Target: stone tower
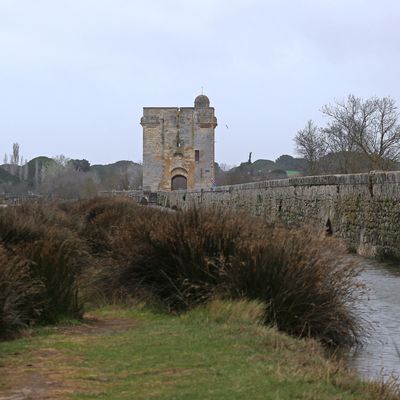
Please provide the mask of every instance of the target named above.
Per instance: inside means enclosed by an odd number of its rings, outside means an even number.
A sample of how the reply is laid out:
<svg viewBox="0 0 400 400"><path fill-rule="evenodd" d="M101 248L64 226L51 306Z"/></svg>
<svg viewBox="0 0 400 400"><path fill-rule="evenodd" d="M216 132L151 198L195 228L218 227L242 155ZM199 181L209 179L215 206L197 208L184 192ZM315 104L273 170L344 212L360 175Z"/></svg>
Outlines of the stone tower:
<svg viewBox="0 0 400 400"><path fill-rule="evenodd" d="M214 108L210 106L210 102L207 96L201 94L195 98L194 107L144 107L141 122L143 129L143 189L153 191L166 191L182 189L192 189L211 188L214 183L214 133L217 122Z"/></svg>

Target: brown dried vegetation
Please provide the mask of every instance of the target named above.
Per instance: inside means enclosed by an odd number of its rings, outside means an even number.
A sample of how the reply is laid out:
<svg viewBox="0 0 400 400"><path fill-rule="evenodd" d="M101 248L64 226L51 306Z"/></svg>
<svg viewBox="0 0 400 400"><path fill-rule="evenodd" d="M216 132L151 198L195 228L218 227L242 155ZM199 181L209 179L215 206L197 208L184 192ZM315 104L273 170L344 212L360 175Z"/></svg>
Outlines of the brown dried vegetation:
<svg viewBox="0 0 400 400"><path fill-rule="evenodd" d="M35 323L54 323L63 318L76 318L81 316L82 310L77 298L77 279L83 266L87 263L89 255L86 251L86 245L71 228L66 215L54 205L48 204L44 206L33 205L7 209L0 212L0 285L1 289L0 300L0 337L8 337L15 334L19 329Z"/></svg>
<svg viewBox="0 0 400 400"><path fill-rule="evenodd" d="M25 304L23 295L6 298L0 296L0 324L15 327L37 320L41 322L53 322L63 317L76 317L80 315L83 300L112 299L116 297L143 297L171 312L182 312L215 299L249 299L261 301L265 305L264 322L290 334L301 337L314 337L329 345L351 344L358 340L361 328L353 307L360 290L356 280L358 269L347 257L344 247L336 240L324 237L309 229L293 230L270 226L260 219L242 213L216 209L195 209L176 213L136 206L128 200L96 199L83 202L24 207L2 210L0 214L0 246L3 252L11 252L20 258L0 256L0 285L14 285L10 292L19 293L21 285L26 285L26 303L35 304L34 313L20 305L14 307L18 316L11 324L5 303ZM15 268L11 264L20 265L21 272L13 281L3 276ZM78 287L82 293L78 301Z"/></svg>
<svg viewBox="0 0 400 400"><path fill-rule="evenodd" d="M177 312L185 311L216 298L231 299L247 298L262 301L266 307L264 322L278 326L280 330L299 337L314 337L329 345L351 344L358 340L361 328L353 307L361 289L355 280L359 269L348 257L344 247L337 240L324 237L309 229L291 230L267 225L260 219L241 213L216 209L192 209L186 212L168 213L156 210L147 210L116 228L111 239L110 264L104 270L104 291L122 290L131 294L148 293L170 311Z"/></svg>

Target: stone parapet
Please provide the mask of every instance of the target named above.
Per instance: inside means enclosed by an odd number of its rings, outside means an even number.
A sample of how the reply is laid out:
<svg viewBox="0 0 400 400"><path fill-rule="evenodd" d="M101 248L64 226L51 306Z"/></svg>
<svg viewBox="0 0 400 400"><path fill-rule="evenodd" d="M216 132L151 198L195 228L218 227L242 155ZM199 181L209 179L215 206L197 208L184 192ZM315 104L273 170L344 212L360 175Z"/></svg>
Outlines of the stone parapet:
<svg viewBox="0 0 400 400"><path fill-rule="evenodd" d="M365 174L310 176L218 187L209 189L167 192L158 192L158 205L181 209L201 205L220 206L235 209L243 209L273 222L283 222L291 227L309 224L324 232L328 219L335 235L342 238L359 253L368 256L393 256L400 259L400 171L386 172L375 171Z"/></svg>

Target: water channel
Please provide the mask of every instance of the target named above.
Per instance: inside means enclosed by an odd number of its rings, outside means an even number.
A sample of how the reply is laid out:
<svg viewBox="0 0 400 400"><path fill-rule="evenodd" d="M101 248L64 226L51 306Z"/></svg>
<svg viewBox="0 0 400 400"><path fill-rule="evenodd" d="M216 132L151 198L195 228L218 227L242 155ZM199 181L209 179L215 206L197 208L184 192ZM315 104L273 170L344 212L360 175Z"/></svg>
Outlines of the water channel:
<svg viewBox="0 0 400 400"><path fill-rule="evenodd" d="M392 375L400 377L400 264L391 266L368 260L363 260L364 269L361 275L361 280L366 283L369 288L368 294L362 301L360 305L360 310L361 316L369 321L370 328L370 333L364 345L348 354L346 358L350 366L356 369L362 377L367 379L382 378L387 379Z"/></svg>

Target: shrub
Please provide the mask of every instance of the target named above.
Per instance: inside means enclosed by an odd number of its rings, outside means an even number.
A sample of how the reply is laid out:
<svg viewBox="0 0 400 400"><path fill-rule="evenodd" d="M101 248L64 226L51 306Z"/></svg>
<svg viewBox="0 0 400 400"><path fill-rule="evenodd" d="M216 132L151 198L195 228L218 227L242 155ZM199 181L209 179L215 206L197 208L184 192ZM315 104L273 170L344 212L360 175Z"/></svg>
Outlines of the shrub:
<svg viewBox="0 0 400 400"><path fill-rule="evenodd" d="M361 333L361 323L358 319L355 307L357 298L363 293L363 286L356 280L359 270L353 259L348 257L344 246L337 240L316 235L316 232L308 229L290 230L275 227L272 231L268 240L262 242L259 247L243 254L240 258L245 267L233 266L228 275L228 291L232 297L243 296L250 299L264 300L268 307L265 317L266 322L277 326L280 330L298 337L314 337L329 345L350 345L358 341Z"/></svg>
<svg viewBox="0 0 400 400"><path fill-rule="evenodd" d="M114 263L110 266L108 275L111 280L111 287L123 287L132 292L144 289L161 298L167 307L173 311L182 311L203 303L214 297L215 293L218 289L218 263L222 258L232 255L241 238L240 231L247 223L245 219L238 219L230 218L226 213L222 215L206 210L195 210L185 213L169 213L151 209L145 209L132 220L128 221L115 231L112 241L112 256ZM246 234L247 230L242 229L242 237Z"/></svg>
<svg viewBox="0 0 400 400"><path fill-rule="evenodd" d="M20 329L24 327L34 320L40 315L42 308L42 304L36 300L42 288L41 282L33 278L30 269L30 263L25 259L15 256L9 251L0 245L0 338L5 338L12 337Z"/></svg>
<svg viewBox="0 0 400 400"><path fill-rule="evenodd" d="M81 269L89 262L85 244L71 227L65 213L52 203L44 205L28 205L2 210L0 214L0 246L2 250L0 261L0 286L4 291L0 304L2 308L2 331L8 332L34 322L42 323L55 322L64 317L76 318L80 316L82 309L78 299L78 281Z"/></svg>
<svg viewBox="0 0 400 400"><path fill-rule="evenodd" d="M268 225L263 220L244 213L218 209L193 209L181 212L170 212L138 206L127 199L96 199L82 202L17 207L0 211L0 245L4 252L0 254L0 287L5 289L0 301L3 310L0 325L14 327L33 322L55 322L63 317L80 317L82 310L82 299L104 298L113 300L125 297L145 297L154 304L161 304L169 312L182 312L217 299L250 299L263 304L263 321L293 335L314 337L329 345L351 344L358 339L361 329L353 307L361 289L355 280L358 270L339 241L321 236L309 229L291 230ZM78 289L85 292L83 297L78 297ZM6 260L4 251L13 256Z"/></svg>
<svg viewBox="0 0 400 400"><path fill-rule="evenodd" d="M13 208L0 210L0 242L7 245L14 245L20 243L26 243L39 239L43 234L43 227L36 224L32 215L26 215L19 213L17 209Z"/></svg>
<svg viewBox="0 0 400 400"><path fill-rule="evenodd" d="M355 278L358 272L357 268L346 256L345 249L336 239L320 237L310 229L290 230L268 226L260 220L245 214L213 209L192 209L181 213L168 213L155 210L144 210L133 220L127 221L116 230L111 241L113 262L109 264L103 279L103 287L110 292L122 289L131 294L146 292L159 299L173 312L185 311L216 298L245 298L263 301L267 308L264 320L293 335L315 337L328 344L335 345L353 343L359 337L360 327L353 309L354 301L360 291Z"/></svg>
<svg viewBox="0 0 400 400"><path fill-rule="evenodd" d="M88 255L85 248L85 244L71 232L64 229L51 227L40 240L36 241L30 246L25 249L25 253L32 262L31 269L32 275L43 283L43 287L41 293L41 301L44 306L40 318L40 322L53 323L64 317L79 318L82 314L82 306L79 301L78 296L78 283L81 272L84 266L88 265Z"/></svg>
<svg viewBox="0 0 400 400"><path fill-rule="evenodd" d="M110 249L110 238L113 234L114 229L124 223L127 219L134 218L139 214L138 207L135 203L127 199L121 198L98 198L75 203L65 203L62 208L70 215L78 215L81 221L79 231L80 236L88 243L93 254L101 256L106 254Z"/></svg>

